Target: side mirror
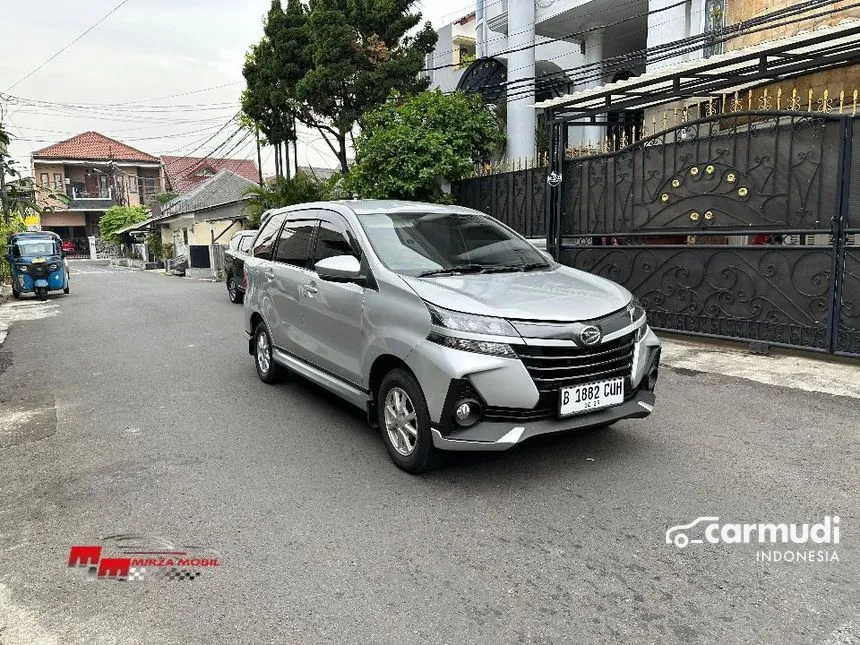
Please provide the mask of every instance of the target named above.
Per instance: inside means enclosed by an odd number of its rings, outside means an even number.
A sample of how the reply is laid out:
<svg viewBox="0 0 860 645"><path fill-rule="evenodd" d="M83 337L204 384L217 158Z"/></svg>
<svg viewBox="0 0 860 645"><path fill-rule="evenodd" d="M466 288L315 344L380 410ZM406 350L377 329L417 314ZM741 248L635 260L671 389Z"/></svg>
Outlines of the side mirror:
<svg viewBox="0 0 860 645"><path fill-rule="evenodd" d="M315 269L320 279L328 281L339 282L360 282L364 279L361 273L361 266L359 260L351 255L339 255L323 259L319 261L315 264Z"/></svg>

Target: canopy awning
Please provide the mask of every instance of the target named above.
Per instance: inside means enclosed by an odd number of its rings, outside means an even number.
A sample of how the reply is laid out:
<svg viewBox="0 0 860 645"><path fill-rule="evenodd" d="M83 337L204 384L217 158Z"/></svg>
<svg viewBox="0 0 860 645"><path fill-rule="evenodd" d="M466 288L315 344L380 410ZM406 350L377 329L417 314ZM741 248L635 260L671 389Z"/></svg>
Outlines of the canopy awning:
<svg viewBox="0 0 860 645"><path fill-rule="evenodd" d="M154 221L159 218L151 217L143 221L127 226L115 231L115 234L120 234L134 231L143 229L147 227Z"/></svg>
<svg viewBox="0 0 860 645"><path fill-rule="evenodd" d="M672 101L697 97L716 97L742 91L761 84L847 65L860 61L860 20L846 20L836 25L800 33L794 36L771 40L752 46L668 67L625 80L581 90L559 97L537 103L535 107L552 110L557 116L568 115L573 118L589 117L610 111L616 112L629 109L641 109L664 104Z"/></svg>

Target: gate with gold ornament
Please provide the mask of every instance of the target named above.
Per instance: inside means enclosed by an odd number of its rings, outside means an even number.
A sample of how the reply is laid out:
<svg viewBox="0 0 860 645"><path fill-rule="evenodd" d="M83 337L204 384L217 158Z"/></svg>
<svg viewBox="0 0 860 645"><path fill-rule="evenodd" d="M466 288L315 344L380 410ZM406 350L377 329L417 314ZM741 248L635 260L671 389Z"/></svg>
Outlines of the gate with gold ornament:
<svg viewBox="0 0 860 645"><path fill-rule="evenodd" d="M554 168L561 171L558 187L550 189L548 246L562 263L613 279L628 288L643 302L653 328L860 357L860 128L854 115L828 110L826 102L821 111L781 110L744 111L746 104L717 114L712 104L701 119L686 116L658 133L636 139L636 127L620 131L608 141L558 156Z"/></svg>

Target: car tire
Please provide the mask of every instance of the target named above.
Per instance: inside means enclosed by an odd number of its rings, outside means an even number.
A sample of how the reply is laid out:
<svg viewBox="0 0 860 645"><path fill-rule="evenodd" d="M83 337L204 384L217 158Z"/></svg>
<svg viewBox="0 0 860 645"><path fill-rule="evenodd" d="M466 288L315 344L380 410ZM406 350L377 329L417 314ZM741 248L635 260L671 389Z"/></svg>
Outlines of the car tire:
<svg viewBox="0 0 860 645"><path fill-rule="evenodd" d="M12 294L13 298L18 299L20 298L21 294L22 293L13 288L12 290Z"/></svg>
<svg viewBox="0 0 860 645"><path fill-rule="evenodd" d="M243 294L239 290L238 285L237 285L233 274L229 274L226 281L228 296L232 303L243 303Z"/></svg>
<svg viewBox="0 0 860 645"><path fill-rule="evenodd" d="M67 285L63 290L64 294L68 295L70 292L70 287Z"/></svg>
<svg viewBox="0 0 860 645"><path fill-rule="evenodd" d="M384 377L377 395L377 408L379 412L379 424L384 444L393 462L400 468L409 473L418 474L431 469L437 465L440 459L439 451L434 447L432 440L430 416L422 389L412 374L405 369L395 368Z"/></svg>
<svg viewBox="0 0 860 645"><path fill-rule="evenodd" d="M38 297L40 301L46 301L48 297L48 292L47 288L39 288L36 292Z"/></svg>
<svg viewBox="0 0 860 645"><path fill-rule="evenodd" d="M268 384L272 384L280 382L283 378L285 374L285 369L274 361L272 353L272 343L271 336L265 322L259 322L255 330L254 337L254 357L256 369L260 380Z"/></svg>

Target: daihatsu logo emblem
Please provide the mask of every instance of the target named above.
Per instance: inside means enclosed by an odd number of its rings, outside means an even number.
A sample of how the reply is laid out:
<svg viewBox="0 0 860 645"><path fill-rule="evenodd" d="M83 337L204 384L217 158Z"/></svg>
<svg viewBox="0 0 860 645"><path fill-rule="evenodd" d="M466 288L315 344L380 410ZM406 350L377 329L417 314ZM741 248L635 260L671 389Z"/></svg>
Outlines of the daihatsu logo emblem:
<svg viewBox="0 0 860 645"><path fill-rule="evenodd" d="M592 325L590 325L583 328L580 332L580 339L582 343L588 346L594 345L600 342L602 335L600 329Z"/></svg>

